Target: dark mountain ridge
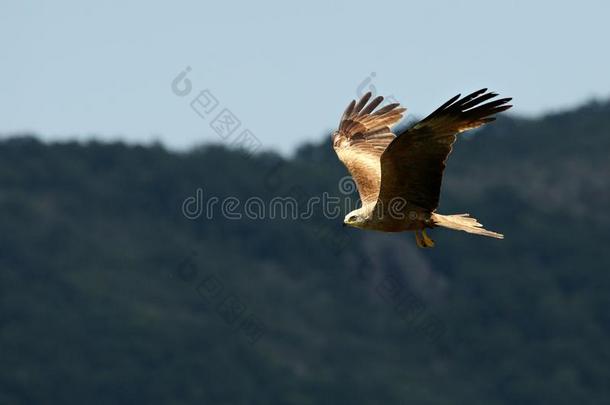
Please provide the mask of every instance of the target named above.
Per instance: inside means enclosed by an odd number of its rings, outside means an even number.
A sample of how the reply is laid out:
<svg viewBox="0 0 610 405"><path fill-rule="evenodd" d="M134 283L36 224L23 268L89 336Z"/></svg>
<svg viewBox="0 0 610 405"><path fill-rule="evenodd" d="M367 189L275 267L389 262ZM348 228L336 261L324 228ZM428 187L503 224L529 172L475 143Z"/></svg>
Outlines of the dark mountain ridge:
<svg viewBox="0 0 610 405"><path fill-rule="evenodd" d="M506 234L503 242L445 230L432 230L436 249L418 250L411 234L385 235L340 227L344 213L329 220L317 207L308 219L249 219L242 210L242 219L183 215L184 202L201 188L204 201L234 197L243 202L257 196L265 205L275 197L292 197L300 203L325 193L345 199L338 182L348 174L335 157L328 139L302 146L290 160L271 153L250 156L221 146L205 146L186 153L172 153L159 146L128 146L121 143L77 142L43 143L32 137L17 137L0 140L0 332L0 404L52 403L297 404L383 403L600 404L610 396L610 275L609 232L610 172L610 102L593 102L577 109L530 120L506 116L458 141L448 163L439 212L473 214L490 229Z"/></svg>

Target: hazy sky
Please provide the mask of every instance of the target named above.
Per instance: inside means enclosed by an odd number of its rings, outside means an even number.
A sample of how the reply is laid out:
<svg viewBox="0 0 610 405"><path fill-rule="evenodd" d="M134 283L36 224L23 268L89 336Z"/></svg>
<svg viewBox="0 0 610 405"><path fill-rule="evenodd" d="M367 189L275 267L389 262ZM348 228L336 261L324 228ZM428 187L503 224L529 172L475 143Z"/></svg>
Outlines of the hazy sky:
<svg viewBox="0 0 610 405"><path fill-rule="evenodd" d="M149 142L156 139L175 149L200 143L223 141L209 124L226 107L242 124L225 142L230 142L244 129L249 129L265 147L288 151L305 140L317 140L335 124L348 101L372 85L380 95L392 95L408 107L411 114L422 116L455 94L488 87L514 98L515 112L528 115L572 107L589 99L610 97L610 3L602 1L403 1L397 2L347 1L335 2L312 0L296 2L259 0L251 2L205 2L99 1L94 6L82 1L3 1L0 10L0 134L31 131L46 139L95 138ZM216 108L201 117L189 105L205 88L218 101ZM173 93L171 82L188 65L191 92L183 97Z"/></svg>

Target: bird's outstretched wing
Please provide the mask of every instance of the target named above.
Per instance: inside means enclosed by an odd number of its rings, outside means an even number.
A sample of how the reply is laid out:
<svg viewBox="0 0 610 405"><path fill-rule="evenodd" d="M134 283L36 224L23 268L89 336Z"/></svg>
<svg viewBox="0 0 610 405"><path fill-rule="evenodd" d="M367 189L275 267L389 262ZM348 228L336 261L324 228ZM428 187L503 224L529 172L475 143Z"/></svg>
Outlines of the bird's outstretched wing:
<svg viewBox="0 0 610 405"><path fill-rule="evenodd" d="M333 133L333 147L339 158L347 168L355 181L363 204L375 203L379 194L381 174L380 165L380 157L388 145L395 139L395 135L391 132L391 127L402 118L405 108L400 108L398 103L390 104L374 111L382 103L384 98L379 96L370 101L372 95L369 91L357 103L354 99L346 109L340 121L338 130Z"/></svg>
<svg viewBox="0 0 610 405"><path fill-rule="evenodd" d="M412 204L432 212L438 207L442 177L447 158L458 133L481 126L495 119L492 115L508 109L512 106L507 104L512 98L504 98L482 104L498 95L482 89L460 99L460 95L453 97L424 119L402 133L387 147L381 158L381 182L379 200L383 202L390 202L394 198L399 197Z"/></svg>

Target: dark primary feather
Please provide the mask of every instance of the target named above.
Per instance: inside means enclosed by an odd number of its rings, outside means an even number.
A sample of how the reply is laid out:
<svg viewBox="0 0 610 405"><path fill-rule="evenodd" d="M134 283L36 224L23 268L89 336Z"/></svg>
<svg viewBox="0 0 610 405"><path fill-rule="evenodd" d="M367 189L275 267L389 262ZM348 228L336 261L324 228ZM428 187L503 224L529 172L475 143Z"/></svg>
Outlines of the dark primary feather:
<svg viewBox="0 0 610 405"><path fill-rule="evenodd" d="M512 98L505 98L484 103L498 95L494 92L487 93L487 89L481 89L462 98L458 94L449 100L424 119L402 133L390 143L381 157L381 168L382 176L379 196L379 200L387 202L396 197L401 197L410 203L432 212L438 207L441 183L446 160L458 133L481 126L495 119L493 115L506 110L513 106L507 104Z"/></svg>
<svg viewBox="0 0 610 405"><path fill-rule="evenodd" d="M378 96L369 103L361 112L362 115L371 113L384 99L382 96Z"/></svg>

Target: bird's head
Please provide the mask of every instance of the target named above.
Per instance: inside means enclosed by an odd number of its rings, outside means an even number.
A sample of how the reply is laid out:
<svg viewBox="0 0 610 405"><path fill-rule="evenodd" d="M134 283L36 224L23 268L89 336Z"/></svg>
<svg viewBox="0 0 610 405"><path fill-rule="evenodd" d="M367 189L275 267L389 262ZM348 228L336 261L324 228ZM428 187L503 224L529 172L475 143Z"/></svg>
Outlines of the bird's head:
<svg viewBox="0 0 610 405"><path fill-rule="evenodd" d="M360 210L354 210L345 216L343 223L343 226L350 226L358 228L363 227L367 220L367 219Z"/></svg>

